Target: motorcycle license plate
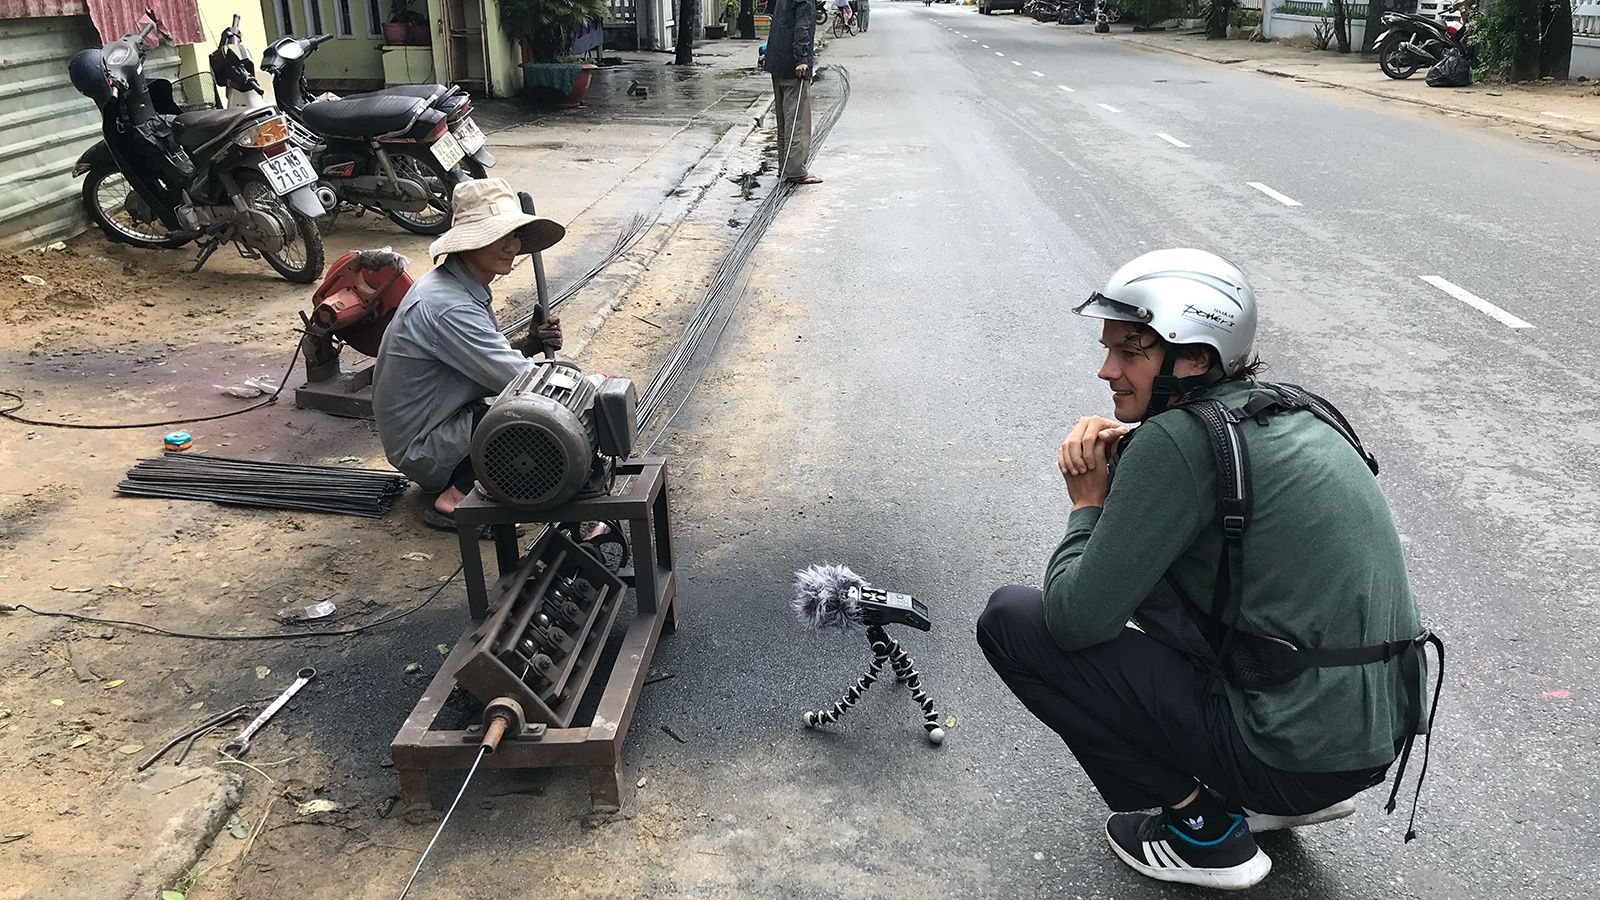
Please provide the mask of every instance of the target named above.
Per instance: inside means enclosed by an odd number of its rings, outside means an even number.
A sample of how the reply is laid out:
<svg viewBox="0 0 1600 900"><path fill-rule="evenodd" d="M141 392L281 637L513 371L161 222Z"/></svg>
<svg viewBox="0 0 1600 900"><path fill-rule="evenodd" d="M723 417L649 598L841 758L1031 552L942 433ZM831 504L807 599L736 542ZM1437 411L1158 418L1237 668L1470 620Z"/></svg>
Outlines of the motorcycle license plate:
<svg viewBox="0 0 1600 900"><path fill-rule="evenodd" d="M436 159L445 170L453 170L466 154L460 142L451 133L447 132L431 145L430 150Z"/></svg>
<svg viewBox="0 0 1600 900"><path fill-rule="evenodd" d="M453 129L453 133L461 145L466 154L476 153L486 142L485 136L469 116L465 118Z"/></svg>
<svg viewBox="0 0 1600 900"><path fill-rule="evenodd" d="M304 153L300 149L291 148L275 156L264 159L259 167L273 189L280 196L285 195L298 188L316 182L316 175Z"/></svg>

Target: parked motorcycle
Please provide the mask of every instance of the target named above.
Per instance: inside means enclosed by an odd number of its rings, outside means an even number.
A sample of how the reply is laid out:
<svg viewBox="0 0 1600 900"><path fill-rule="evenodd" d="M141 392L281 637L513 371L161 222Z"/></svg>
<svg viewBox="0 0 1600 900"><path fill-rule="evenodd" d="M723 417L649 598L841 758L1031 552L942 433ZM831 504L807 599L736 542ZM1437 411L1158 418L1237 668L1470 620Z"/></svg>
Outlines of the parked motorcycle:
<svg viewBox="0 0 1600 900"><path fill-rule="evenodd" d="M1458 4L1443 8L1438 21L1420 14L1389 12L1383 14L1381 20L1386 29L1375 42L1381 70L1390 78L1401 80L1411 77L1420 68L1427 68L1442 60L1447 50L1459 51L1471 67L1476 65L1476 51L1467 43L1467 27Z"/></svg>
<svg viewBox="0 0 1600 900"><path fill-rule="evenodd" d="M1063 4L1057 0L1027 0L1023 8L1023 13L1031 16L1035 21L1044 22L1056 22Z"/></svg>
<svg viewBox="0 0 1600 900"><path fill-rule="evenodd" d="M332 36L321 35L306 39L286 37L272 43L263 54L260 68L272 75L275 97L284 111L325 145L315 159L322 187L332 192L339 201L378 211L412 233L435 236L450 228L451 196L455 184L485 175L495 160L485 147L485 136L472 119L470 97L459 88L440 85L409 85L343 98L327 94L312 99L304 74L306 57Z"/></svg>
<svg viewBox="0 0 1600 900"><path fill-rule="evenodd" d="M141 247L174 248L196 241L200 248L194 269L198 270L221 245L232 242L245 258L265 257L271 267L288 280L306 284L321 276L324 252L315 220L325 211L313 188L317 176L305 154L292 143L289 122L273 107L184 111L175 101L172 82L144 77L145 41L160 24L152 11L147 25L96 50L83 50L69 62L72 85L101 108L103 139L84 152L73 168L74 176L85 176L81 198L86 215L112 240Z"/></svg>

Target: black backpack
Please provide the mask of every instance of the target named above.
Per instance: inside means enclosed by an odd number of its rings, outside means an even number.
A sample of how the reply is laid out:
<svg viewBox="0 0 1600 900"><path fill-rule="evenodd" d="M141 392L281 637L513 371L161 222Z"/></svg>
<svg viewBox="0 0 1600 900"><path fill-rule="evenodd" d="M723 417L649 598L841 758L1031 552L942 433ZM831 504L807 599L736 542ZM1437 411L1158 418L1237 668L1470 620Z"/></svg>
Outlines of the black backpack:
<svg viewBox="0 0 1600 900"><path fill-rule="evenodd" d="M1243 589L1243 542L1252 518L1250 461L1240 427L1249 420L1264 426L1272 416L1305 409L1341 435L1357 451L1375 477L1380 468L1345 417L1330 402L1293 384L1257 383L1258 391L1242 407L1232 408L1215 399L1194 400L1173 406L1197 418L1209 437L1217 473L1219 518L1225 539L1211 598L1205 605L1186 595L1169 576L1136 611L1132 621L1149 636L1182 652L1214 677L1244 689L1263 689L1282 684L1310 669L1395 663L1401 666L1413 726L1405 739L1386 812L1392 812L1416 734L1426 734L1423 764L1416 790L1418 798L1426 775L1432 728L1443 680L1444 646L1441 639L1425 629L1415 637L1355 648L1305 649L1278 638L1251 634L1238 628ZM1420 688L1422 656L1431 643L1439 659L1431 708L1424 723ZM1414 840L1415 799L1405 841Z"/></svg>

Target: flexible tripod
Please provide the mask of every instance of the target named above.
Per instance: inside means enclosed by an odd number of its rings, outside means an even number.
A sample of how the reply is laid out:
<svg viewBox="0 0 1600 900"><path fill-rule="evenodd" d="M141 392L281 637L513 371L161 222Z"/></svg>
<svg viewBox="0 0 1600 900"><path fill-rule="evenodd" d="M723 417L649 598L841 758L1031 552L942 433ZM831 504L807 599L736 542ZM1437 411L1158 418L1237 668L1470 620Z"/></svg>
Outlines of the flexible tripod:
<svg viewBox="0 0 1600 900"><path fill-rule="evenodd" d="M867 636L874 657L867 670L846 692L842 698L827 709L805 712L802 719L807 728L833 723L856 704L867 689L877 681L884 666L888 664L894 672L897 683L904 683L910 688L913 701L921 707L928 740L935 745L941 744L946 734L940 724L934 701L922 688L919 675L910 656L881 626L873 625L867 628Z"/></svg>

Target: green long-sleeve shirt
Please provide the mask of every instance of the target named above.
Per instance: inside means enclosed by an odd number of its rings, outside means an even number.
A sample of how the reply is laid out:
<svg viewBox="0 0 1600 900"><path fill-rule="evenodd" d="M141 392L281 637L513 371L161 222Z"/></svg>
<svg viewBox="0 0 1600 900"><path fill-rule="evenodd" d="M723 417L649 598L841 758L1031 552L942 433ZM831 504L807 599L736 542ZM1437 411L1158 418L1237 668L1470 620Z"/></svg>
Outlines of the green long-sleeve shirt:
<svg viewBox="0 0 1600 900"><path fill-rule="evenodd" d="M1304 648L1348 648L1413 637L1420 631L1417 610L1408 585L1399 538L1384 496L1359 455L1340 435L1306 410L1271 417L1266 427L1248 421L1241 426L1250 461L1254 516L1245 537L1240 629L1282 639ZM1182 594L1209 606L1223 541L1218 515L1215 465L1209 441L1197 418L1175 409L1145 421L1120 461L1104 507L1073 510L1064 539L1051 557L1044 581L1045 618L1055 642L1070 652L1115 638L1143 599L1169 571ZM1291 772L1346 771L1387 765L1412 724L1398 664L1312 669L1268 690L1226 688L1232 709L1246 745L1262 762ZM1225 382L1208 393L1230 407L1242 406L1251 391L1249 383Z"/></svg>

